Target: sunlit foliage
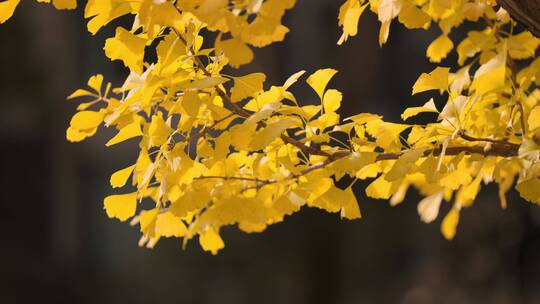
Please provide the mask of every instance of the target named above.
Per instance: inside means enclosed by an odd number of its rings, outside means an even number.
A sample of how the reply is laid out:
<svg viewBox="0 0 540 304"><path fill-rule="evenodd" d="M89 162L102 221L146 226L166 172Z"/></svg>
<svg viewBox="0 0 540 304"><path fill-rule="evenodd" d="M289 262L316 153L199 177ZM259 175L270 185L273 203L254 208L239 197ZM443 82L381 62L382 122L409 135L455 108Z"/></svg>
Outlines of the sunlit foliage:
<svg viewBox="0 0 540 304"><path fill-rule="evenodd" d="M84 8L89 31L94 34L111 21L125 15L131 15L132 27L117 27L114 36L106 39L104 51L109 60L120 60L131 72L123 84L114 87L99 74L91 77L86 87L76 91L67 98L81 101L67 131L67 139L76 142L92 136L101 125L119 130L106 146L136 141L140 147L132 166L118 169L109 180L116 193L103 199L107 216L139 226L142 234L140 246L152 247L163 237L183 237L183 245L196 236L204 250L216 253L225 246L218 232L225 225L236 225L245 232L259 232L306 206L320 208L348 219L357 219L362 216L351 186L358 180L373 179L365 191L369 197L388 200L393 206L401 203L411 186L425 197L417 204L421 221L429 223L437 219L441 203L448 202L452 207L442 220L441 233L449 240L455 236L461 210L472 206L482 186L489 183L498 183L501 208L507 208L506 192L515 187L523 199L540 204L540 92L538 88L540 63L535 54L540 40L520 29L503 8L488 0L346 0L336 14L344 33L336 40L339 45L357 35L360 17L370 11L377 14L380 25L379 41L382 46L389 38L392 24L398 22L410 29L436 28L440 35L426 47L426 57L437 64L451 52L457 52L457 62L450 67L439 66L420 75L412 89L412 95L424 92L425 104L405 109L402 115L404 122L417 115L434 118L427 125L384 121L382 116L366 112L343 119L338 112L344 96L329 84L337 70L325 68L306 75L301 70L281 84L265 85L265 74L227 75L221 71L228 66L235 68L253 61L253 50L284 39L289 29L281 23L283 15L294 6L295 0L129 0L89 0ZM299 85L310 85L319 104L311 106L295 97L293 87ZM13 13L20 0L0 1L0 22L5 22ZM451 32L466 23L477 23L461 40L452 40ZM75 0L53 0L52 4L61 10L76 7ZM345 188L335 185L347 175L349 183ZM141 201L151 201L153 208L143 209ZM156 61L145 61L145 54L155 54Z"/></svg>

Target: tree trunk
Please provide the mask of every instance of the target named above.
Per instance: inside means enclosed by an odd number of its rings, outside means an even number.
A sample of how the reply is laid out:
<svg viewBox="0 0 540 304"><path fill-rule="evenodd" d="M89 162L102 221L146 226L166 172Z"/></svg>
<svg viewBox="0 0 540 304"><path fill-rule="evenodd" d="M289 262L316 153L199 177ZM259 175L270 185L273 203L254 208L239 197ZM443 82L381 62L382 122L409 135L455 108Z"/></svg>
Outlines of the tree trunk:
<svg viewBox="0 0 540 304"><path fill-rule="evenodd" d="M502 7L506 9L513 19L524 26L532 33L536 36L540 38L540 0L498 0L498 2Z"/></svg>

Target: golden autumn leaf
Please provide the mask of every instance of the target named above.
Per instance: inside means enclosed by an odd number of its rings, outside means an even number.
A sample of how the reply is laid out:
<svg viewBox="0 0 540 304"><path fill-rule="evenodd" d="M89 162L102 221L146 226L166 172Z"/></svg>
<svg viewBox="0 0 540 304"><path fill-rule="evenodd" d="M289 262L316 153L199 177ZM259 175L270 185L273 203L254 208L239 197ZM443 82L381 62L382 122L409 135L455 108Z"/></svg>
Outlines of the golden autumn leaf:
<svg viewBox="0 0 540 304"><path fill-rule="evenodd" d="M448 240L452 240L455 236L457 227L459 220L460 215L460 211L454 208L453 207L444 218L441 224L441 232L446 239Z"/></svg>
<svg viewBox="0 0 540 304"><path fill-rule="evenodd" d="M106 56L112 60L121 60L124 64L124 65L137 74L141 74L143 68L144 50L146 43L146 39L145 39L133 34L121 27L116 28L116 34L114 38L107 38L104 49Z"/></svg>
<svg viewBox="0 0 540 304"><path fill-rule="evenodd" d="M324 92L327 86L327 85L331 79L337 72L336 70L327 68L329 69L321 69L309 76L306 82L313 88L321 100L322 100Z"/></svg>
<svg viewBox="0 0 540 304"><path fill-rule="evenodd" d="M7 21L13 14L20 1L21 0L5 0L7 1L0 2L0 24L1 24Z"/></svg>
<svg viewBox="0 0 540 304"><path fill-rule="evenodd" d="M106 146L111 146L129 139L139 136L143 135L140 125L138 122L134 122L120 129L120 131L112 138L106 143Z"/></svg>
<svg viewBox="0 0 540 304"><path fill-rule="evenodd" d="M432 90L438 90L442 92L448 88L449 68L437 67L432 72L428 73L423 73L418 79L414 85L412 93L413 95L422 92Z"/></svg>
<svg viewBox="0 0 540 304"><path fill-rule="evenodd" d="M134 193L118 195L112 195L105 198L103 204L107 214L111 218L116 218L120 220L120 221L124 221L131 217L135 215L137 203L137 192Z"/></svg>
<svg viewBox="0 0 540 304"><path fill-rule="evenodd" d="M439 62L446 57L453 47L453 43L448 37L448 36L443 34L436 39L431 43L427 49L427 53L426 54L428 58L429 58L431 62Z"/></svg>
<svg viewBox="0 0 540 304"><path fill-rule="evenodd" d="M110 179L110 183L113 188L116 188L123 187L126 183L135 168L135 164L126 168L120 170L112 174Z"/></svg>
<svg viewBox="0 0 540 304"><path fill-rule="evenodd" d="M205 232L201 234L200 233L199 242L204 251L210 251L214 256L219 250L224 248L224 244L223 241L220 236L214 229L210 228Z"/></svg>
<svg viewBox="0 0 540 304"><path fill-rule="evenodd" d="M254 73L239 77L234 77L234 85L231 91L231 98L234 103L248 97L254 97L255 93L262 91L264 82L266 78L265 74L259 73Z"/></svg>

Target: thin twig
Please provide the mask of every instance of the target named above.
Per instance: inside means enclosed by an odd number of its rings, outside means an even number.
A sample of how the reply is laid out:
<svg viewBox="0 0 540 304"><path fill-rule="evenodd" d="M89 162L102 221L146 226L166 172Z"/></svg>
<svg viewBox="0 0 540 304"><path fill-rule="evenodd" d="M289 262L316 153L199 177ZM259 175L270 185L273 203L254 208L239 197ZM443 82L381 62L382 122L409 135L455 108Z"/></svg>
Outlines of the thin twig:
<svg viewBox="0 0 540 304"><path fill-rule="evenodd" d="M471 136L462 131L459 134L461 138L467 141L476 142L486 142L499 144L504 145L516 145L514 144L504 140L493 139L489 138L479 138Z"/></svg>
<svg viewBox="0 0 540 304"><path fill-rule="evenodd" d="M251 182L264 183L268 181L255 178L246 177L232 176L200 176L194 178L195 180L212 179L232 180L251 181Z"/></svg>
<svg viewBox="0 0 540 304"><path fill-rule="evenodd" d="M301 150L305 154L309 155L313 155L330 156L330 154L324 151L306 145L295 139L288 136L284 134L280 134L280 138L285 142L295 146ZM233 112L242 117L247 118L253 115L232 101L225 91L219 86L215 86L215 90L222 99L225 105L229 107ZM206 76L211 77L212 75L206 68L203 62L197 56L193 56L194 62L198 67ZM173 30L182 42L187 45L186 39L175 29ZM192 47L190 52L195 53L194 49ZM264 126L264 122L259 122L260 125Z"/></svg>
<svg viewBox="0 0 540 304"><path fill-rule="evenodd" d="M445 156L451 156L458 155L462 153L469 154L476 154L485 156L508 157L514 157L518 155L519 145L508 143L503 144L493 143L491 149L487 150L481 146L462 146L448 147L445 152ZM283 179L281 180L272 179L260 181L256 187L248 187L247 189L259 188L264 186L298 178L304 176L313 171L324 168L334 162L351 154L351 152L343 150L334 153L324 161L309 167L303 170L298 174L291 174ZM398 160L404 153L379 153L374 161ZM436 148L425 150L422 157L435 156L440 156L443 148Z"/></svg>

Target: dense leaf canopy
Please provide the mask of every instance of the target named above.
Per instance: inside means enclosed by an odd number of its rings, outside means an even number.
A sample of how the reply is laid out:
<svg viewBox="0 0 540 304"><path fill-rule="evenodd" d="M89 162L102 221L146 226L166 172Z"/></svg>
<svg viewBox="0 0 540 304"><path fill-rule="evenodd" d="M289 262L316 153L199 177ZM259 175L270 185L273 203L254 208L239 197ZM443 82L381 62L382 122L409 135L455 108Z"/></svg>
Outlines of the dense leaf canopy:
<svg viewBox="0 0 540 304"><path fill-rule="evenodd" d="M93 35L113 20L125 15L131 15L132 27L117 27L114 36L106 39L104 51L109 60L120 60L130 72L123 85L113 86L100 74L91 76L86 86L67 97L81 101L67 131L67 139L76 143L92 136L102 124L119 132L105 144L109 146L137 140L139 151L133 164L112 174L110 181L113 188L126 188L103 199L107 216L141 226L141 246L153 247L162 237L182 237L184 244L195 236L204 250L215 253L225 246L219 234L222 226L236 225L245 232L258 232L307 206L341 214L342 218L357 219L362 216L351 186L358 180L373 179L365 190L368 197L389 200L392 206L401 203L411 186L425 197L417 204L421 221L428 223L437 219L441 203L448 202L453 205L442 221L441 232L448 240L454 237L462 209L472 206L482 186L492 182L498 185L501 208L506 208L505 193L515 187L523 199L540 204L540 90L540 61L536 56L539 39L517 25L503 8L491 0L348 0L343 2L336 18L343 32L337 41L338 46L357 34L360 17L368 11L376 13L380 22L379 44L387 43L392 23L398 22L410 29L436 28L440 35L427 46L426 55L431 62L438 63L454 50L458 61L451 67L440 66L421 74L412 89L412 95L422 93L426 103L405 109L402 115L403 122L388 122L375 113L362 113L343 119L338 112L344 96L329 83L337 71L325 67L306 76L304 70L292 75L283 84L265 85L266 74L228 75L222 71L227 66L235 68L253 61L253 50L283 40L289 30L282 22L283 15L294 7L296 0L129 0L89 0L84 8L88 29ZM294 96L294 86L309 85L319 102L311 106ZM0 1L0 23L10 19L20 0ZM451 38L452 30L476 22L476 27L459 40ZM57 9L74 9L76 0L52 0ZM434 118L430 124L405 123L418 114ZM338 187L338 182L348 175L348 187ZM152 208L143 209L143 201L151 202Z"/></svg>

